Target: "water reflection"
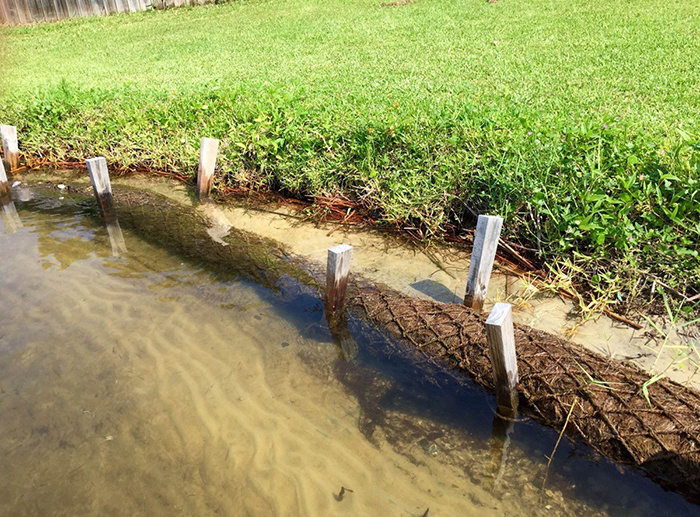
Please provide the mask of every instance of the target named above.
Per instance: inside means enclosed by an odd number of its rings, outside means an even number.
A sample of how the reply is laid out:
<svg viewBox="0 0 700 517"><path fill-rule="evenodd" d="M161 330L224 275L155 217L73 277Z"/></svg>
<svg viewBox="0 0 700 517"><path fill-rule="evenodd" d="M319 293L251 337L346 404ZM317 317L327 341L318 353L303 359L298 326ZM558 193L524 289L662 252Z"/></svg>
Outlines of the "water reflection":
<svg viewBox="0 0 700 517"><path fill-rule="evenodd" d="M327 304L325 304L324 311L329 331L334 342L339 349L341 358L345 361L354 361L359 352L359 346L352 333L349 327L348 315L346 310L334 313L329 310Z"/></svg>
<svg viewBox="0 0 700 517"><path fill-rule="evenodd" d="M15 207L13 201L9 184L3 164L0 164L0 205L2 205L3 213L3 220L6 227L13 233L22 228L22 224Z"/></svg>
<svg viewBox="0 0 700 517"><path fill-rule="evenodd" d="M492 457L494 468L494 489L499 486L507 470L508 458L508 450L511 443L511 438L514 430L515 422L515 418L509 418L502 416L497 412L494 417L492 428L491 445Z"/></svg>
<svg viewBox="0 0 700 517"><path fill-rule="evenodd" d="M218 206L208 201L198 203L198 209L209 221L207 232L213 241L225 246L230 245L223 239L228 236L232 228L232 226L224 212Z"/></svg>
<svg viewBox="0 0 700 517"><path fill-rule="evenodd" d="M106 227L110 241L113 257L121 257L127 253L127 249L123 233L119 224L118 220L115 215L113 222L106 222Z"/></svg>
<svg viewBox="0 0 700 517"><path fill-rule="evenodd" d="M2 203L2 209L3 221L5 225L12 234L23 227L23 226L13 201L9 200Z"/></svg>
<svg viewBox="0 0 700 517"><path fill-rule="evenodd" d="M123 233L119 224L117 213L109 184L109 179L108 175L106 176L107 186L107 191L100 194L101 190L97 186L95 182L96 181L91 172L91 179L94 191L103 220L108 233L113 257L119 257L127 253L127 250Z"/></svg>

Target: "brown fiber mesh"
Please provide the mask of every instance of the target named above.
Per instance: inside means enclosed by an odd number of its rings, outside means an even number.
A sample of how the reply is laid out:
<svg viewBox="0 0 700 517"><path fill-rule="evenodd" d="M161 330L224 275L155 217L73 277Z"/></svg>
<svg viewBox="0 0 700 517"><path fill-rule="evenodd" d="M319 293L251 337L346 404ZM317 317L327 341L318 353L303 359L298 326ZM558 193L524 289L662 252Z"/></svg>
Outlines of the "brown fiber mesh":
<svg viewBox="0 0 700 517"><path fill-rule="evenodd" d="M521 407L525 412L548 425L561 429L572 405L576 402L566 430L568 436L584 440L605 456L621 462L637 465L662 484L681 491L694 500L700 499L700 393L664 378L648 386L649 404L642 392L642 387L650 378L649 374L632 364L600 356L580 346L547 333L516 325L515 332ZM354 301L374 323L408 340L428 356L441 359L450 366L460 369L482 386L493 392L494 388L484 325L485 317L462 305L448 305L395 294L363 291L355 294Z"/></svg>

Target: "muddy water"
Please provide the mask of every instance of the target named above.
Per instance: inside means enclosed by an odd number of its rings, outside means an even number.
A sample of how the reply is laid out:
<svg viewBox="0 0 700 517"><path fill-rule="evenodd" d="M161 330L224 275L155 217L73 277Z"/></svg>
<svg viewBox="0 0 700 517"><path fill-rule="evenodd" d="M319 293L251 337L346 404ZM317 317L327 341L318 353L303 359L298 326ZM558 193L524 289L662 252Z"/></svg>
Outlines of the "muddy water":
<svg viewBox="0 0 700 517"><path fill-rule="evenodd" d="M628 469L618 469L585 448L562 441L549 471L544 492L540 489L557 432L523 420L510 429L494 418L491 397L350 316L348 329L357 349L348 355L328 330L318 296L297 264L265 277L232 262L227 273L181 254L166 242L152 241L122 218L123 249L115 249L93 203L62 191L46 196L27 188L14 189L14 210L3 212L0 234L0 515L377 515L462 515L615 515L694 514L698 509ZM227 231L212 223L211 236L227 246ZM265 249L250 254L269 264Z"/></svg>

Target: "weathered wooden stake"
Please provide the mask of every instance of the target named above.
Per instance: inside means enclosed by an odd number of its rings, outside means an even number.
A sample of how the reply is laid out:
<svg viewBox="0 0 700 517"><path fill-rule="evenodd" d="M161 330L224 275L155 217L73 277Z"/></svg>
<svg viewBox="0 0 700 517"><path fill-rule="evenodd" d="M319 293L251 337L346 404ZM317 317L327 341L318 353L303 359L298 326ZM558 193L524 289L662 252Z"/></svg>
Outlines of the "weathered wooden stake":
<svg viewBox="0 0 700 517"><path fill-rule="evenodd" d="M15 126L5 125L0 125L0 136L2 143L4 161L8 170L11 172L17 168L19 164L19 151L18 146L17 131Z"/></svg>
<svg viewBox="0 0 700 517"><path fill-rule="evenodd" d="M352 247L346 244L342 244L328 250L327 267L327 272L325 298L326 309L328 313L333 314L344 309L348 281L352 256Z"/></svg>
<svg viewBox="0 0 700 517"><path fill-rule="evenodd" d="M106 222L110 222L114 219L115 215L113 204L112 190L106 160L104 157L95 157L87 160L87 167L96 198L101 211Z"/></svg>
<svg viewBox="0 0 700 517"><path fill-rule="evenodd" d="M517 410L518 402L517 389L518 377L512 311L512 306L507 303L496 303L488 317L485 324L494 377L499 413L505 416L512 417Z"/></svg>
<svg viewBox="0 0 700 517"><path fill-rule="evenodd" d="M0 160L0 203L10 202L11 200L10 186L7 177L4 165Z"/></svg>
<svg viewBox="0 0 700 517"><path fill-rule="evenodd" d="M201 200L208 198L212 189L218 149L219 145L219 140L211 138L202 138L200 144L200 156L197 181L197 187L196 194L198 199Z"/></svg>
<svg viewBox="0 0 700 517"><path fill-rule="evenodd" d="M482 310L486 295L500 235L503 219L496 216L480 216L478 218L469 270L464 304L476 310Z"/></svg>

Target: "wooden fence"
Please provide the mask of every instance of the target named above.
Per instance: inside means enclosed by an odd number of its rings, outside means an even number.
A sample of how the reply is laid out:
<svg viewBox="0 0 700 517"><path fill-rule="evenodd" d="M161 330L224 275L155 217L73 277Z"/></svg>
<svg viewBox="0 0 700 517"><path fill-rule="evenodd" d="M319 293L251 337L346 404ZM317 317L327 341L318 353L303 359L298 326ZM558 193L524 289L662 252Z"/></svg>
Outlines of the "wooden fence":
<svg viewBox="0 0 700 517"><path fill-rule="evenodd" d="M162 9L168 7L177 7L189 5L196 5L214 2L216 0L0 0L0 25L19 25L60 20L65 18L93 16L140 11L150 9Z"/></svg>

